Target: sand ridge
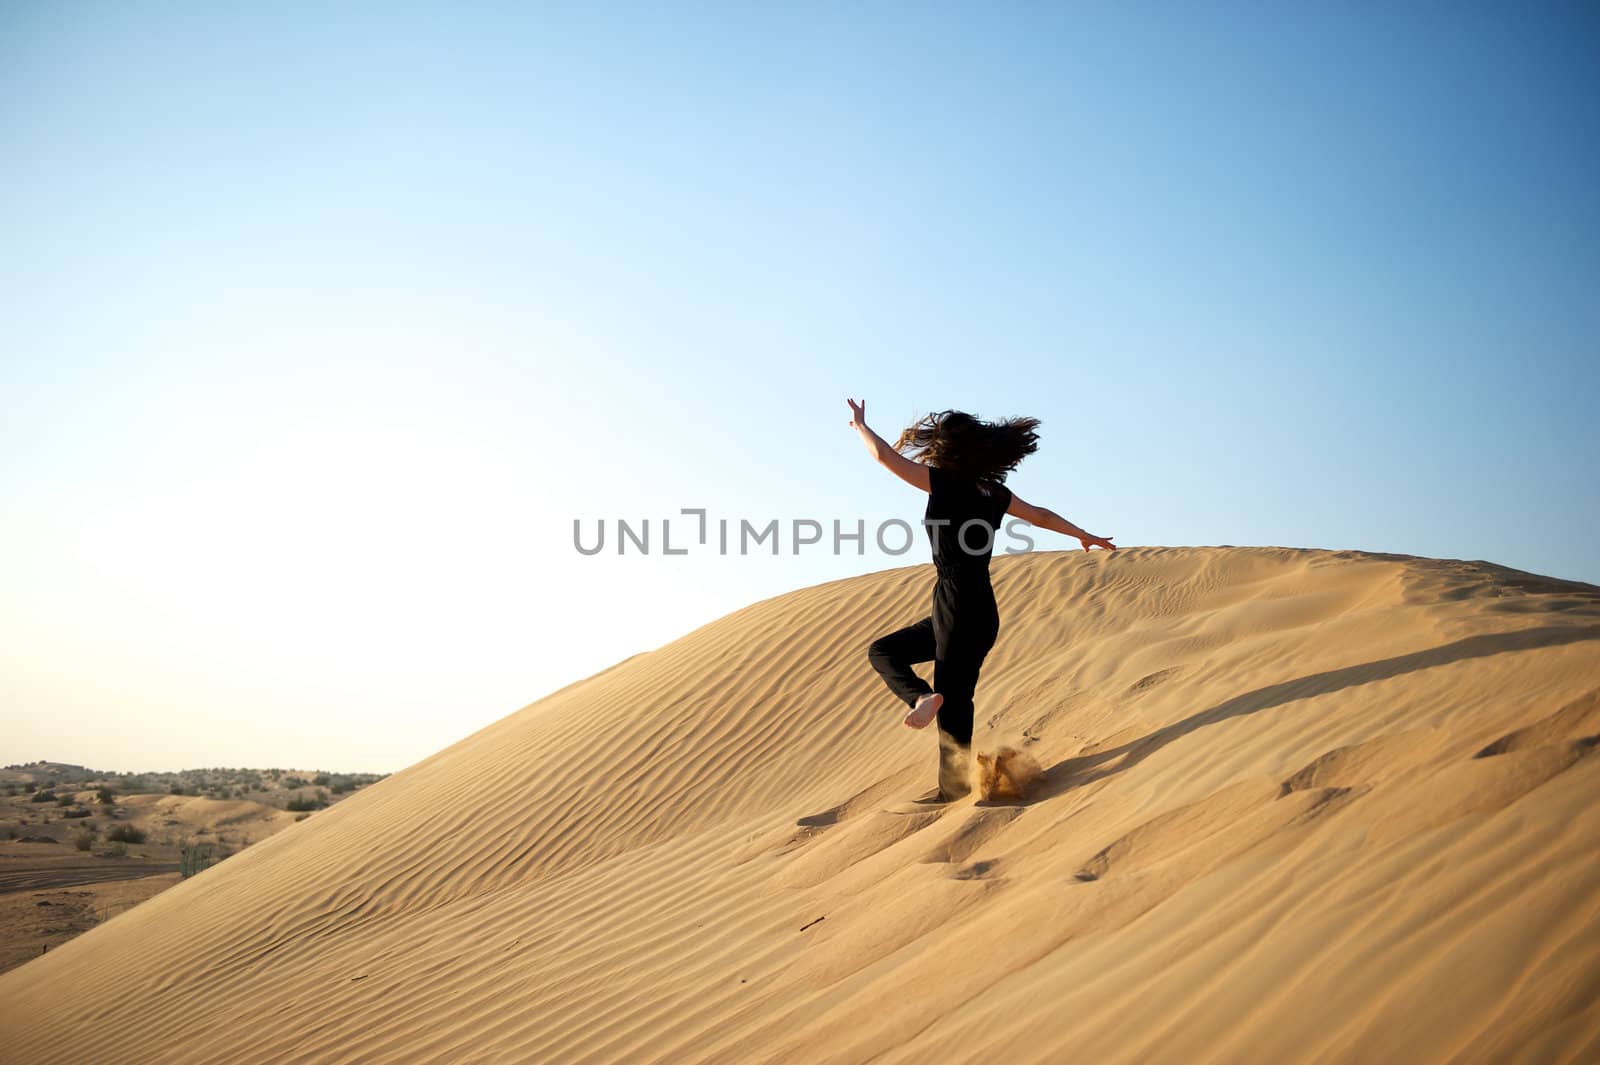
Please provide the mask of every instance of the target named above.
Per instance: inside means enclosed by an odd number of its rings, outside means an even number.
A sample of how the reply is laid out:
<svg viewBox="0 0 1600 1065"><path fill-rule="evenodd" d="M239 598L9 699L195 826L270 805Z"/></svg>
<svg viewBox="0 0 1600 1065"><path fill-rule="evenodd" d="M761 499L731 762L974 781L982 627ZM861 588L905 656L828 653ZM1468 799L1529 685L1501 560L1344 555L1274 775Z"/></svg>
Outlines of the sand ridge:
<svg viewBox="0 0 1600 1065"><path fill-rule="evenodd" d="M933 568L921 565L825 583L757 602L526 707L0 977L0 1042L8 1062L983 1061L1576 1061L1600 1059L1600 757L1600 589L1472 561L1308 549L1221 546L1023 553L993 560L1002 627L978 691L977 748L1018 747L1041 767L1024 798L933 803L936 737L913 731L864 658L871 639L926 613Z"/></svg>

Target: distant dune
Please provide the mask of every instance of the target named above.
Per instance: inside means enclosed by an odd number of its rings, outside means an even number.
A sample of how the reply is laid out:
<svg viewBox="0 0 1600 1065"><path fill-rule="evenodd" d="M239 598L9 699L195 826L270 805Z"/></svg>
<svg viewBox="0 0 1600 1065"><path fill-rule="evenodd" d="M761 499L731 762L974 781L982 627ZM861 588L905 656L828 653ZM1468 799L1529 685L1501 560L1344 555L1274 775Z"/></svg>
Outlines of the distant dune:
<svg viewBox="0 0 1600 1065"><path fill-rule="evenodd" d="M305 818L380 776L365 773L301 774L292 771L219 768L143 774L109 773L74 764L37 761L0 768L0 973L20 965L172 886L179 880Z"/></svg>
<svg viewBox="0 0 1600 1065"><path fill-rule="evenodd" d="M992 565L1002 627L978 691L977 749L1023 749L1043 770L1023 800L934 803L936 735L914 731L865 658L870 640L927 613L933 569L927 564L831 582L758 602L539 701L0 976L0 1056L6 1063L489 1062L1173 1062L1596 1062L1600 1051L1600 588L1476 562L1286 548L1131 548L999 556Z"/></svg>

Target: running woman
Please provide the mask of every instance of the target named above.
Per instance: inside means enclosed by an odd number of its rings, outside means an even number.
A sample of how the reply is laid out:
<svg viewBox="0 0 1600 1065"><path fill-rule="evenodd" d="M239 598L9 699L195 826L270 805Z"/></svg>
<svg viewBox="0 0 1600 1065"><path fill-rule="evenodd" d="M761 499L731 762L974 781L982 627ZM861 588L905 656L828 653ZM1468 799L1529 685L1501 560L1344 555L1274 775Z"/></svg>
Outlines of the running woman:
<svg viewBox="0 0 1600 1065"><path fill-rule="evenodd" d="M936 572L930 616L871 642L867 657L893 693L911 707L904 724L919 730L937 719L940 751L939 801L950 802L970 792L975 689L983 661L998 637L999 617L989 573L994 538L1008 513L1038 527L1076 537L1086 551L1096 546L1115 551L1111 538L1089 534L1048 508L1031 506L1003 484L1008 473L1037 448L1038 418L1014 418L990 424L957 409L931 413L903 431L891 446L866 425L864 402L849 401L852 425L877 462L906 482L928 493L924 517ZM911 666L934 660L933 685L922 679ZM915 459L901 453L908 448L916 452Z"/></svg>

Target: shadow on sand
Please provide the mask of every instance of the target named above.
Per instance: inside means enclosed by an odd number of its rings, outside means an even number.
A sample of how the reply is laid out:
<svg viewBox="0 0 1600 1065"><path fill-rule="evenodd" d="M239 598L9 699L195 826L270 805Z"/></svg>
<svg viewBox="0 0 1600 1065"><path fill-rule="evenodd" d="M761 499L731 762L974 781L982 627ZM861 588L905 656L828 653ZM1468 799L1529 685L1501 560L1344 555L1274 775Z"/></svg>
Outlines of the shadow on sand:
<svg viewBox="0 0 1600 1065"><path fill-rule="evenodd" d="M1257 689L1232 698L1123 745L1063 760L1044 769L1028 805L1101 780L1138 764L1168 744L1203 727L1291 702L1462 660L1554 646L1600 638L1600 625L1580 626L1545 626L1504 633L1470 637L1436 648L1322 672Z"/></svg>

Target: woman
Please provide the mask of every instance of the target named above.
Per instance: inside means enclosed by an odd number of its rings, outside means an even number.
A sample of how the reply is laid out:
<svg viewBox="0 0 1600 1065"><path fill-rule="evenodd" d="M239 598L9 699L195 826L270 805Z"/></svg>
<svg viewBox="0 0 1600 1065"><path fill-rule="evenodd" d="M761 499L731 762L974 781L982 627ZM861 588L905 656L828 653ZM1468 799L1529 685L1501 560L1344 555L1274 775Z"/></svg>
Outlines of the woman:
<svg viewBox="0 0 1600 1065"><path fill-rule="evenodd" d="M929 493L924 518L936 571L931 615L872 642L868 658L892 691L911 707L904 724L919 729L938 719L940 749L939 800L949 802L970 792L971 744L974 716L973 697L981 666L998 635L999 619L989 573L994 538L1007 514L1043 528L1077 537L1086 551L1095 546L1115 551L1111 538L1089 534L1049 509L1028 504L1003 484L1006 476L1026 456L1036 452L1038 419L1020 417L992 424L955 409L931 414L902 432L892 447L866 425L864 404L850 400L851 423L878 462L904 481ZM910 667L932 659L935 664L931 687ZM908 447L918 452L914 460L901 453Z"/></svg>

